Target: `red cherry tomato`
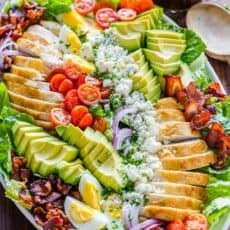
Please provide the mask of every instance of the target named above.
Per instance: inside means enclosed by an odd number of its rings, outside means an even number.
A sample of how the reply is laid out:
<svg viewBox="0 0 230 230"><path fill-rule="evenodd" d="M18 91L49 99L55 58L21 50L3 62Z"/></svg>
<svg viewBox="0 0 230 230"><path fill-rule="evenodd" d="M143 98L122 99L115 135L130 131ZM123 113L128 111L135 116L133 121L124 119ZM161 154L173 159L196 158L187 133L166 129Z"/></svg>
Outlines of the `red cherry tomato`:
<svg viewBox="0 0 230 230"><path fill-rule="evenodd" d="M112 93L112 89L106 88L107 87L103 87L101 88L100 89L101 97L102 99L106 99L109 98L109 97Z"/></svg>
<svg viewBox="0 0 230 230"><path fill-rule="evenodd" d="M85 78L85 83L91 84L95 86L100 87L102 84L103 83L99 80L89 75L88 74Z"/></svg>
<svg viewBox="0 0 230 230"><path fill-rule="evenodd" d="M71 90L66 94L65 99L65 107L67 111L71 111L75 106L80 104L80 101L78 97L77 89L73 89Z"/></svg>
<svg viewBox="0 0 230 230"><path fill-rule="evenodd" d="M87 113L81 120L78 125L81 129L84 129L92 125L93 121L93 118L91 114L89 113Z"/></svg>
<svg viewBox="0 0 230 230"><path fill-rule="evenodd" d="M96 14L96 21L100 27L101 26L103 28L109 28L110 24L117 21L118 19L117 13L112 9L110 8L103 8L99 10L98 10Z"/></svg>
<svg viewBox="0 0 230 230"><path fill-rule="evenodd" d="M96 1L94 0L76 0L75 3L75 8L77 12L84 15L85 14L87 14L91 12L91 10L92 12L96 4Z"/></svg>
<svg viewBox="0 0 230 230"><path fill-rule="evenodd" d="M76 83L76 88L78 89L80 85L81 85L85 83L86 83L85 80L85 76L84 75L80 75L77 80Z"/></svg>
<svg viewBox="0 0 230 230"><path fill-rule="evenodd" d="M186 230L208 230L208 225L207 218L202 214L198 213L197 214L193 214L189 215L186 219L185 217L184 223L185 227Z"/></svg>
<svg viewBox="0 0 230 230"><path fill-rule="evenodd" d="M49 74L47 78L49 82L50 81L54 75L58 74L62 74L65 75L65 70L60 68L56 69L55 69L50 73Z"/></svg>
<svg viewBox="0 0 230 230"><path fill-rule="evenodd" d="M82 103L86 104L84 105L89 105L96 104L101 98L101 94L98 88L90 84L82 84L78 89L78 96Z"/></svg>
<svg viewBox="0 0 230 230"><path fill-rule="evenodd" d="M71 122L71 117L69 113L64 110L60 108L55 108L51 110L50 114L50 118L51 122L54 126L61 125L66 125Z"/></svg>
<svg viewBox="0 0 230 230"><path fill-rule="evenodd" d="M60 73L53 75L53 76L50 81L50 89L53 91L57 92L61 83L66 79L66 76L63 74L59 74Z"/></svg>
<svg viewBox="0 0 230 230"><path fill-rule="evenodd" d="M177 219L179 220L175 220L171 222L166 226L166 230L186 230L184 224L181 220Z"/></svg>
<svg viewBox="0 0 230 230"><path fill-rule="evenodd" d="M64 95L69 91L74 88L74 86L73 82L69 79L64 79L66 80L62 81L58 89L58 91Z"/></svg>
<svg viewBox="0 0 230 230"><path fill-rule="evenodd" d="M81 128L87 128L85 127L84 126L85 122L86 123L84 119L82 123L81 122L83 118L88 114L92 115L89 112L88 108L87 107L82 105L77 105L79 106L76 106L72 109L71 114L71 120L74 125L78 126ZM88 125L88 124L87 122L87 126L89 126L92 124L92 121L90 125ZM81 124L81 126L78 125L80 125L80 122Z"/></svg>
<svg viewBox="0 0 230 230"><path fill-rule="evenodd" d="M137 15L135 11L132 9L125 8L121 9L117 12L118 16L121 21L131 21L135 19Z"/></svg>
<svg viewBox="0 0 230 230"><path fill-rule="evenodd" d="M72 80L77 80L80 75L81 77L82 73L80 66L76 64L69 64L71 65L67 65L65 68L65 72L67 77Z"/></svg>
<svg viewBox="0 0 230 230"><path fill-rule="evenodd" d="M102 132L100 133L104 133L106 129L107 125L106 120L102 117L96 116L95 118L94 116L92 127L93 129Z"/></svg>

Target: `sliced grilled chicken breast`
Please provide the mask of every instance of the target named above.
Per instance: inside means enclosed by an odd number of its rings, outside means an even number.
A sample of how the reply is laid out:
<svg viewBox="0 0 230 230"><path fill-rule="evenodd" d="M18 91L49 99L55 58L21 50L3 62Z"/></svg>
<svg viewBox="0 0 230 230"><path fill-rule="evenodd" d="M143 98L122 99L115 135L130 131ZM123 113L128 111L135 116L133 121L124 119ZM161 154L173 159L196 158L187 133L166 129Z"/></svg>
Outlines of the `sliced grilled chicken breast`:
<svg viewBox="0 0 230 230"><path fill-rule="evenodd" d="M27 32L24 32L22 37L31 41L36 41L45 46L50 44L48 40L47 40L42 36L41 36L37 33L31 32L25 31Z"/></svg>
<svg viewBox="0 0 230 230"><path fill-rule="evenodd" d="M39 120L35 120L35 125L42 127L47 130L53 130L54 128L54 127L51 122Z"/></svg>
<svg viewBox="0 0 230 230"><path fill-rule="evenodd" d="M27 30L29 32L33 32L38 34L50 43L53 44L58 44L58 37L54 35L51 31L40 25L34 25L30 26Z"/></svg>
<svg viewBox="0 0 230 230"><path fill-rule="evenodd" d="M200 168L208 166L211 164L213 164L216 162L216 158L215 154L211 151L208 151L208 152L200 154L193 155L180 157L165 157L161 159L161 163L162 163L164 169L175 170L182 170L186 171L187 170L191 170Z"/></svg>
<svg viewBox="0 0 230 230"><path fill-rule="evenodd" d="M30 69L34 69L42 73L46 73L48 71L45 68L44 64L42 60L38 58L27 57L21 56L15 56L14 59L14 64L18 66L32 68Z"/></svg>
<svg viewBox="0 0 230 230"><path fill-rule="evenodd" d="M39 111L46 112L50 112L50 110L54 108L63 107L63 104L57 103L48 102L41 100L29 98L13 92L9 90L8 89L8 93L11 101L16 104L32 109Z"/></svg>
<svg viewBox="0 0 230 230"><path fill-rule="evenodd" d="M64 100L64 98L62 94L50 91L47 91L34 88L30 87L20 84L11 82L7 82L7 88L11 91L18 94L31 98L47 101L56 103L65 101Z"/></svg>
<svg viewBox="0 0 230 230"><path fill-rule="evenodd" d="M49 83L45 82L44 82L29 80L23 77L18 76L18 75L7 73L6 72L3 76L3 78L7 83L9 82L16 83L31 87L36 88L41 90L50 91L50 88Z"/></svg>
<svg viewBox="0 0 230 230"><path fill-rule="evenodd" d="M173 121L169 121L171 122L166 122L162 124L160 130L158 138L159 141L166 142L170 142L186 140L196 138L202 137L199 131L192 130L189 122L183 122Z"/></svg>
<svg viewBox="0 0 230 230"><path fill-rule="evenodd" d="M14 65L12 65L11 68L11 73L24 77L28 79L33 80L43 81L45 80L45 76L38 71L34 69L26 67L22 67Z"/></svg>
<svg viewBox="0 0 230 230"><path fill-rule="evenodd" d="M158 100L155 105L156 109L164 109L168 108L175 109L184 110L184 106L177 102L175 98L169 97L167 98L163 98Z"/></svg>
<svg viewBox="0 0 230 230"><path fill-rule="evenodd" d="M167 182L154 182L150 184L157 190L161 190L163 191L162 194L164 193L165 194L177 195L186 196L198 199L200 200L204 200L205 198L205 189L202 187L190 185L183 184L179 184Z"/></svg>
<svg viewBox="0 0 230 230"><path fill-rule="evenodd" d="M202 207L202 201L197 199L185 196L180 196L165 194L158 194L150 193L152 194L148 194L148 200L147 205L156 205L164 207L170 207L182 209L187 209L200 210Z"/></svg>
<svg viewBox="0 0 230 230"><path fill-rule="evenodd" d="M184 142L167 145L163 145L162 149L159 152L160 157L168 156L166 155L169 153L170 153L175 156L182 156L193 155L203 153L208 151L208 147L205 141L203 140L197 139L199 140L195 140Z"/></svg>
<svg viewBox="0 0 230 230"><path fill-rule="evenodd" d="M54 35L58 36L60 32L61 26L59 23L53 21L41 20L40 22L41 26L42 26L53 33Z"/></svg>
<svg viewBox="0 0 230 230"><path fill-rule="evenodd" d="M40 57L42 53L41 47L36 43L30 40L23 38L19 38L16 43L17 43L18 49L21 51L31 55L32 56L36 57Z"/></svg>
<svg viewBox="0 0 230 230"><path fill-rule="evenodd" d="M156 112L156 118L158 122L175 121L180 121L184 122L185 120L183 112L177 109L174 109L167 108L163 109L157 109Z"/></svg>
<svg viewBox="0 0 230 230"><path fill-rule="evenodd" d="M50 121L50 113L44 112L39 111L25 107L14 103L11 103L11 106L17 110L24 113L27 113L35 118L35 119L47 121Z"/></svg>
<svg viewBox="0 0 230 230"><path fill-rule="evenodd" d="M157 176L161 181L165 181L177 183L195 185L201 186L205 186L208 184L209 180L209 176L208 174L193 172L178 171L174 170L169 170L159 169L155 171L155 172Z"/></svg>
<svg viewBox="0 0 230 230"><path fill-rule="evenodd" d="M156 218L168 221L172 221L176 219L180 219L182 220L191 214L198 213L198 211L196 210L185 209L181 209L169 207L162 207L155 205L148 205L143 208L141 212L141 215L148 218Z"/></svg>

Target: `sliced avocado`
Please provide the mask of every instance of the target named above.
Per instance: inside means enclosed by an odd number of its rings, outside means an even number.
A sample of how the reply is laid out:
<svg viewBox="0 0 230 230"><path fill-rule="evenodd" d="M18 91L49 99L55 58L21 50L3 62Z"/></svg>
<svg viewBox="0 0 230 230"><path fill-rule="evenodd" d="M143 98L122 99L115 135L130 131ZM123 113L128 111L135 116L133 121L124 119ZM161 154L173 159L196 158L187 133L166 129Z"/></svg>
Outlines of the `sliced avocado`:
<svg viewBox="0 0 230 230"><path fill-rule="evenodd" d="M160 66L157 64L151 64L152 68L153 68L154 72L160 76L168 74L172 74L176 72L178 70L179 66L179 65L172 66L167 68L166 67L162 67L162 65Z"/></svg>
<svg viewBox="0 0 230 230"><path fill-rule="evenodd" d="M161 52L149 50L150 49L144 49L144 53L146 57L146 59L150 61L150 63L153 59L154 60L158 62L167 64L173 62L174 62L180 59L181 54L175 53L169 53L165 54Z"/></svg>
<svg viewBox="0 0 230 230"><path fill-rule="evenodd" d="M85 153L83 159L85 159L91 155L91 153L94 153L98 155L103 151L105 150L105 148L103 144L102 143L98 143L94 146L93 147L93 148L83 150L83 149L81 150L86 152Z"/></svg>
<svg viewBox="0 0 230 230"><path fill-rule="evenodd" d="M153 60L149 63L153 66L154 66L167 69L173 68L177 68L178 69L181 63L181 61L177 61L165 64L163 63L158 62L154 60Z"/></svg>
<svg viewBox="0 0 230 230"><path fill-rule="evenodd" d="M136 33L132 32L131 34L131 32L127 34L122 34L117 31L116 32L116 39L120 46L128 50L129 51L137 50L137 49L141 48L141 35L140 33Z"/></svg>
<svg viewBox="0 0 230 230"><path fill-rule="evenodd" d="M156 27L156 26L152 17L150 14L145 14L147 15L144 15L140 17L137 18L136 21L148 20L150 24L150 28L153 29Z"/></svg>
<svg viewBox="0 0 230 230"><path fill-rule="evenodd" d="M142 77L141 76L139 77L133 78L133 86L134 90L138 90L148 85L148 84L154 77L153 72L152 70L148 70L150 71Z"/></svg>
<svg viewBox="0 0 230 230"><path fill-rule="evenodd" d="M83 172L85 171L82 165L82 162L78 159L72 162L67 162L63 161L59 162L56 166L56 170L58 174L59 178L61 178L65 183L75 185L77 184Z"/></svg>
<svg viewBox="0 0 230 230"><path fill-rule="evenodd" d="M145 58L143 55L139 60L135 61L138 66L140 67L144 65L146 63Z"/></svg>
<svg viewBox="0 0 230 230"><path fill-rule="evenodd" d="M176 44L171 44L159 43L155 43L147 42L147 48L151 50L157 51L165 53L176 53L180 54L184 52L186 45Z"/></svg>
<svg viewBox="0 0 230 230"><path fill-rule="evenodd" d="M185 45L186 41L183 39L177 39L169 38L153 37L148 37L147 40L147 44L148 42L153 43L159 43L170 44Z"/></svg>
<svg viewBox="0 0 230 230"><path fill-rule="evenodd" d="M14 145L17 147L22 140L23 136L25 133L34 132L40 132L44 130L40 127L36 126L26 126L28 127L23 127L19 128L15 134L14 139Z"/></svg>
<svg viewBox="0 0 230 230"><path fill-rule="evenodd" d="M145 97L151 101L152 101L152 98L157 99L159 99L161 92L160 84L158 80L159 79L155 79L151 82L145 87L141 89L140 88L140 92L144 91L143 93Z"/></svg>
<svg viewBox="0 0 230 230"><path fill-rule="evenodd" d="M153 104L155 102L160 98L161 94L161 84L156 85L153 89L152 92L154 92L151 96L147 96L147 97Z"/></svg>
<svg viewBox="0 0 230 230"><path fill-rule="evenodd" d="M25 133L23 136L21 141L17 147L17 152L21 155L25 153L28 146L30 142L31 141L35 139L42 138L42 137L46 137L51 136L48 133L44 132L34 132L30 133Z"/></svg>
<svg viewBox="0 0 230 230"><path fill-rule="evenodd" d="M142 49L139 49L129 54L129 58L130 57L134 59L134 61L138 61L139 60L143 57L144 57L144 55L142 51Z"/></svg>
<svg viewBox="0 0 230 230"><path fill-rule="evenodd" d="M149 30L147 31L146 32L146 36L149 37L158 37L165 38L180 39L184 39L185 37L185 35L181 33L176 32L168 30Z"/></svg>
<svg viewBox="0 0 230 230"><path fill-rule="evenodd" d="M57 133L59 136L63 136L63 135L67 128L68 127L64 125L60 125L55 128L55 129Z"/></svg>
<svg viewBox="0 0 230 230"><path fill-rule="evenodd" d="M15 138L17 135L16 134L19 129L25 127L33 126L33 125L27 122L19 121L15 121L15 122L12 128L12 132Z"/></svg>

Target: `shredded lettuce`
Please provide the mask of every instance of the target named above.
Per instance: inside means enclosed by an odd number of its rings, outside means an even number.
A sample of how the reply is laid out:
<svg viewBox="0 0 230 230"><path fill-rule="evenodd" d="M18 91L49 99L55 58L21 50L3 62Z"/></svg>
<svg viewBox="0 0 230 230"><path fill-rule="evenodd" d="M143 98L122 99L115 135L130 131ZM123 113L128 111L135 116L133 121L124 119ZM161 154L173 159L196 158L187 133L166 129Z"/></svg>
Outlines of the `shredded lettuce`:
<svg viewBox="0 0 230 230"><path fill-rule="evenodd" d="M29 211L32 207L32 199L28 189L27 188L24 182L17 181L12 179L10 180L7 178L5 178L6 186L5 194L6 196L7 197L15 202L19 203L21 205L27 209L29 209ZM28 198L28 202L27 202L21 198L20 199L20 195L19 195L22 189L23 189L25 193Z"/></svg>
<svg viewBox="0 0 230 230"><path fill-rule="evenodd" d="M90 113L94 116L98 116L103 117L104 115L104 111L101 105L97 104L93 105L91 105L89 109Z"/></svg>

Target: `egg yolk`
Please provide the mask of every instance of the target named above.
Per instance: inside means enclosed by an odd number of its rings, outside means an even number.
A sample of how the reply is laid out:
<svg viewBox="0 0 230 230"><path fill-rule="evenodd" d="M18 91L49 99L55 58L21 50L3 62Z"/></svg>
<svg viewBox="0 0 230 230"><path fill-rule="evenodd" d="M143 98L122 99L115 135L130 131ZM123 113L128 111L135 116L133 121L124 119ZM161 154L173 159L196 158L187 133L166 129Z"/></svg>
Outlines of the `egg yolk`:
<svg viewBox="0 0 230 230"><path fill-rule="evenodd" d="M70 32L67 36L67 41L70 45L70 49L76 54L79 54L81 45L81 43L79 39L76 34L75 34L72 32Z"/></svg>
<svg viewBox="0 0 230 230"><path fill-rule="evenodd" d="M101 197L100 193L97 188L93 183L89 182L88 182L84 185L83 192L83 196L82 194L84 202L88 204L91 207L95 209L100 209L100 205Z"/></svg>
<svg viewBox="0 0 230 230"><path fill-rule="evenodd" d="M69 212L71 217L74 222L79 223L85 223L92 219L95 214L95 212L94 211L89 209L89 208L83 206L75 203L71 203L70 206L70 210Z"/></svg>

